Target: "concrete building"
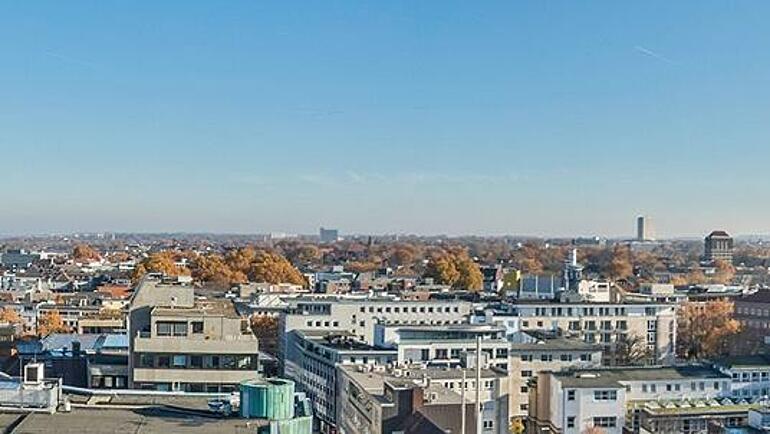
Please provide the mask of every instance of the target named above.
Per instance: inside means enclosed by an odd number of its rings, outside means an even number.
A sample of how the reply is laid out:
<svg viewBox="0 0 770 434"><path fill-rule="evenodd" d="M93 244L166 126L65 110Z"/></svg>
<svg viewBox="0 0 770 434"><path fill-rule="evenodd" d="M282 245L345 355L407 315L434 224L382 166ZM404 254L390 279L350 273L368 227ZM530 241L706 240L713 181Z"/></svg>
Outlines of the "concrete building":
<svg viewBox="0 0 770 434"><path fill-rule="evenodd" d="M638 216L636 219L636 241L653 241L655 237L651 218L647 216Z"/></svg>
<svg viewBox="0 0 770 434"><path fill-rule="evenodd" d="M231 302L226 300L210 301L197 300L191 285L148 275L138 286L131 301L128 320L130 351L129 365L130 375L129 383L132 388L202 392L234 391L242 381L256 377L258 369L258 341L250 329L248 321L237 314Z"/></svg>
<svg viewBox="0 0 770 434"><path fill-rule="evenodd" d="M318 430L324 433L333 433L337 425L337 378L339 366L353 365L362 366L374 365L383 366L396 361L397 353L394 349L377 348L367 344L344 332L335 334L319 328L319 330L303 331L295 330L288 332L284 363L284 376L294 380L299 390L305 392L312 402Z"/></svg>
<svg viewBox="0 0 770 434"><path fill-rule="evenodd" d="M579 434L592 427L597 427L607 434L620 434L627 430L631 432L640 432L642 420L641 413L651 403L676 409L697 401L704 403L730 396L730 377L713 368L699 365L672 367L643 367L596 369L541 373L530 397L531 406L530 419L532 428L541 433ZM706 432L700 429L701 419L685 417L677 420L680 426L698 427L698 430L681 430L680 433ZM648 420L649 425L654 427L653 420ZM661 432L656 429L650 432Z"/></svg>
<svg viewBox="0 0 770 434"><path fill-rule="evenodd" d="M476 434L475 392L476 388L475 369L444 369L401 366L397 367L375 367L346 366L340 367L337 406L340 434L426 434L461 433L463 407L465 411L465 433ZM480 400L483 408L481 422L482 434L508 434L508 386L506 373L492 369L481 369ZM463 384L463 372L466 378Z"/></svg>
<svg viewBox="0 0 770 434"><path fill-rule="evenodd" d="M452 368L460 366L470 366L469 357L475 361L476 341L477 337L482 337L481 350L484 354L482 366L491 366L507 372L510 343L506 339L505 328L488 325L473 325L469 324L436 326L420 325L414 326L380 325L375 326L375 347L396 349L399 363L411 364L420 363L427 366L436 367Z"/></svg>
<svg viewBox="0 0 770 434"><path fill-rule="evenodd" d="M767 347L770 340L770 291L760 291L753 294L738 298L734 298L735 310L734 316L737 321L741 323L741 338L734 343L733 353L742 354L754 354L758 351Z"/></svg>
<svg viewBox="0 0 770 434"><path fill-rule="evenodd" d="M322 329L331 332L349 334L370 345L374 344L374 324L415 325L447 325L464 323L472 310L471 302L455 301L402 301L392 298L359 298L338 296L332 297L323 297L298 297L286 299L288 305L279 319L279 328L283 338L279 343L281 347L285 344L285 338L291 330L305 331Z"/></svg>
<svg viewBox="0 0 770 434"><path fill-rule="evenodd" d="M534 331L560 332L567 336L576 337L588 343L599 343L604 349L603 365L616 365L614 351L619 341L634 338L643 339L651 354L651 364L670 364L675 360L676 328L676 306L672 304L658 303L605 303L538 301L520 301L509 306L510 312L519 316L521 332Z"/></svg>
<svg viewBox="0 0 770 434"><path fill-rule="evenodd" d="M732 237L724 231L712 231L704 240L704 260L711 262L721 260L732 264L733 258L734 241Z"/></svg>
<svg viewBox="0 0 770 434"><path fill-rule="evenodd" d="M548 371L557 372L564 369L577 368L581 369L599 367L602 359L602 346L595 344L589 344L582 341L557 336L534 333L530 335L521 332L516 338L516 342L511 343L509 352L510 368L510 417L526 417L529 412L529 383L542 372Z"/></svg>
<svg viewBox="0 0 770 434"><path fill-rule="evenodd" d="M321 227L319 230L319 238L321 243L333 243L339 241L340 237L339 236L339 231L336 229L329 229Z"/></svg>

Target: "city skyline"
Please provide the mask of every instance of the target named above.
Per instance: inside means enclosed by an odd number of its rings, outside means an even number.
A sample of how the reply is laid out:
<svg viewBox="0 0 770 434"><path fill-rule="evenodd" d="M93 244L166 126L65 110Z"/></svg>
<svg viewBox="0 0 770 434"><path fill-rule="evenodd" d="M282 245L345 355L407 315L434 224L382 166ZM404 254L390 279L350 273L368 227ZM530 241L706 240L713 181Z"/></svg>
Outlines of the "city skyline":
<svg viewBox="0 0 770 434"><path fill-rule="evenodd" d="M770 5L650 2L637 5L606 3L595 5L498 2L486 5L451 2L411 2L305 5L301 10L279 3L232 2L225 6L200 2L134 5L43 2L0 5L1 90L0 147L5 150L0 233L97 232L268 232L313 233L322 225L343 228L347 233L492 234L631 236L633 214L653 215L658 237L700 237L717 228L736 234L770 234L765 217L770 207L758 200L770 178L763 164L770 156L767 127L770 115L770 59L755 55L770 48L770 34L762 19Z"/></svg>

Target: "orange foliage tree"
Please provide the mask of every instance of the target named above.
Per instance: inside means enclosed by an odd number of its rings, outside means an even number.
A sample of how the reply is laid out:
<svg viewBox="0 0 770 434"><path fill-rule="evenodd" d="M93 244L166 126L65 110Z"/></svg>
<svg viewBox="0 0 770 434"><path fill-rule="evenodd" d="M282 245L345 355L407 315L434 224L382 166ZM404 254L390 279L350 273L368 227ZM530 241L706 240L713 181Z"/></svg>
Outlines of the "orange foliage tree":
<svg viewBox="0 0 770 434"><path fill-rule="evenodd" d="M44 337L52 333L65 333L70 331L68 327L64 324L60 314L57 310L53 310L44 313L38 320L37 331L38 336Z"/></svg>
<svg viewBox="0 0 770 434"><path fill-rule="evenodd" d="M678 333L677 341L679 356L688 359L701 359L725 355L728 350L729 338L736 334L740 331L740 323L733 318L734 306L732 302L725 300L718 300L704 303L692 302L686 302L680 306L677 325Z"/></svg>

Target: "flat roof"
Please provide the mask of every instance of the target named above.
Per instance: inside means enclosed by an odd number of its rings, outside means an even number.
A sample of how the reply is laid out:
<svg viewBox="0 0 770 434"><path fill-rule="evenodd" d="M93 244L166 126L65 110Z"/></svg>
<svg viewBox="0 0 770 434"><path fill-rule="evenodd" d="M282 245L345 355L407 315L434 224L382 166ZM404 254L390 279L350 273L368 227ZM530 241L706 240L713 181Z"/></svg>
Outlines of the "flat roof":
<svg viewBox="0 0 770 434"><path fill-rule="evenodd" d="M664 367L660 366L587 369L552 373L562 383L562 387L570 388L622 387L623 382L642 381L672 381L694 379L715 379L726 380L732 378L710 367L701 365L688 365L684 366Z"/></svg>
<svg viewBox="0 0 770 434"><path fill-rule="evenodd" d="M43 434L54 433L58 434L69 433L97 434L106 433L166 434L170 433L181 434L231 434L235 432L248 432L247 426L256 427L266 423L265 421L249 421L238 418L216 418L199 416L156 408L134 409L89 409L77 408L69 413L43 414L30 414L14 432L14 434Z"/></svg>
<svg viewBox="0 0 770 434"><path fill-rule="evenodd" d="M770 368L770 355L766 355L756 354L758 355L734 356L729 356L715 360L717 365L733 368L748 368L757 367Z"/></svg>
<svg viewBox="0 0 770 434"><path fill-rule="evenodd" d="M151 313L155 316L176 316L180 317L199 316L222 316L230 318L241 318L237 312L233 303L228 300L208 300L204 301L196 301L194 307L154 307Z"/></svg>

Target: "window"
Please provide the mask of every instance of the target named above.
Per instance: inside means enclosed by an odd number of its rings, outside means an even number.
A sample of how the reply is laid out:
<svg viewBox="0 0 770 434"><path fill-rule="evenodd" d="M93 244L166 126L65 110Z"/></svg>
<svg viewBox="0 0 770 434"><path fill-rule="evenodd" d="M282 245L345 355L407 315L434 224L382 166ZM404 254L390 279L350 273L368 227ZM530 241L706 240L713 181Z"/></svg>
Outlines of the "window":
<svg viewBox="0 0 770 434"><path fill-rule="evenodd" d="M576 417L574 416L569 416L567 419L567 428L575 428L575 421Z"/></svg>
<svg viewBox="0 0 770 434"><path fill-rule="evenodd" d="M596 427L615 428L617 423L616 417L593 417L593 426Z"/></svg>
<svg viewBox="0 0 770 434"><path fill-rule="evenodd" d="M188 324L185 322L176 322L158 321L156 324L156 334L159 336L187 336L188 328Z"/></svg>
<svg viewBox="0 0 770 434"><path fill-rule="evenodd" d="M575 390L568 390L567 393L567 400L570 401L574 401L575 399L575 394L576 396Z"/></svg>
<svg viewBox="0 0 770 434"><path fill-rule="evenodd" d="M167 355L158 355L157 358L157 367L160 368L166 368L170 367L170 357Z"/></svg>
<svg viewBox="0 0 770 434"><path fill-rule="evenodd" d="M195 321L191 323L192 325L192 333L195 334L199 334L203 333L204 329L204 325L202 321Z"/></svg>
<svg viewBox="0 0 770 434"><path fill-rule="evenodd" d="M570 354L563 354L560 356L560 360L564 362L571 362L572 360L572 355Z"/></svg>
<svg viewBox="0 0 770 434"><path fill-rule="evenodd" d="M172 358L172 367L177 368L182 368L186 367L187 363L187 356L183 355L173 355Z"/></svg>
<svg viewBox="0 0 770 434"><path fill-rule="evenodd" d="M542 354L541 357L541 361L544 362L551 362L552 360L552 355L548 354Z"/></svg>
<svg viewBox="0 0 770 434"><path fill-rule="evenodd" d="M599 401L615 401L617 398L617 390L594 390L594 400Z"/></svg>
<svg viewBox="0 0 770 434"><path fill-rule="evenodd" d="M583 353L585 354L581 354L580 359L582 361L591 361L591 355L589 354Z"/></svg>
<svg viewBox="0 0 770 434"><path fill-rule="evenodd" d="M492 430L494 427L494 421L490 420L484 420L483 423L483 429L486 430Z"/></svg>
<svg viewBox="0 0 770 434"><path fill-rule="evenodd" d="M528 388L527 386L523 386L520 388L520 392L523 394L529 393L528 392Z"/></svg>
<svg viewBox="0 0 770 434"><path fill-rule="evenodd" d="M528 370L525 370L521 371L521 376L524 378L528 378L532 376L532 371Z"/></svg>
<svg viewBox="0 0 770 434"><path fill-rule="evenodd" d="M194 356L190 356L190 367L193 368L198 368L198 369L202 368L203 364L203 358L202 356L198 356L192 355Z"/></svg>

